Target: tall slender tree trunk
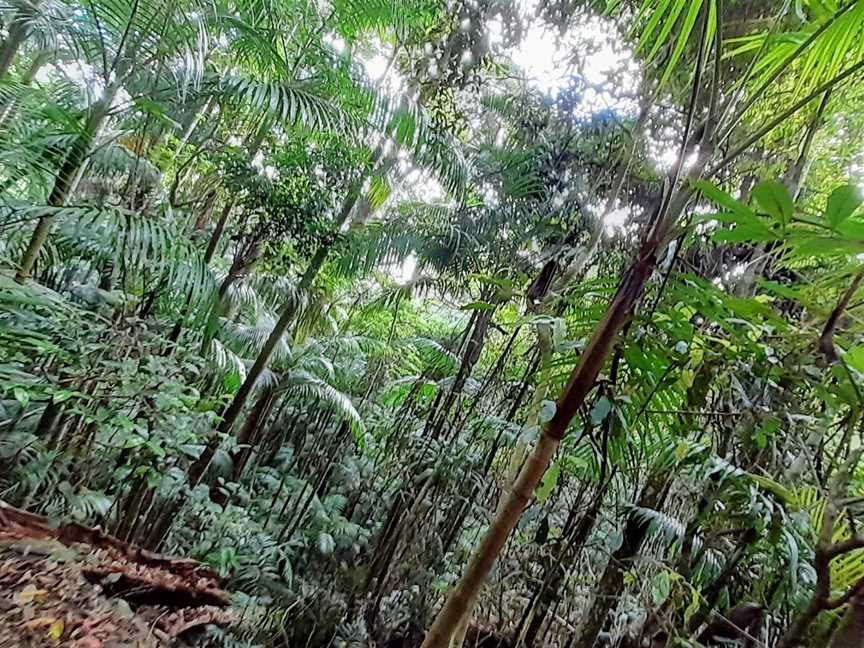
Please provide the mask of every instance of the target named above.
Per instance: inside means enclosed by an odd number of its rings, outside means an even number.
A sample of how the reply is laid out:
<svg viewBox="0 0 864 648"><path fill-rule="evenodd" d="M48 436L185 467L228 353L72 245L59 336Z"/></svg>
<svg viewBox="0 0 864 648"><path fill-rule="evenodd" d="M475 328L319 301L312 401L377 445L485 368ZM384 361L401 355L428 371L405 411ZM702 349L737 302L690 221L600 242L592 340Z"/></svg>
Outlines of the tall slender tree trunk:
<svg viewBox="0 0 864 648"><path fill-rule="evenodd" d="M576 523L563 534L551 556L544 572L543 578L534 596L526 608L522 630L517 631L517 637L526 648L532 648L536 643L544 623L558 597L562 586L596 523L606 489L605 485L601 485L588 508Z"/></svg>
<svg viewBox="0 0 864 648"><path fill-rule="evenodd" d="M700 152L683 184L676 190L674 181L655 213L654 224L647 233L636 258L626 272L604 316L598 324L557 402L555 414L545 427L534 449L524 464L510 492L506 496L486 534L472 557L461 578L450 595L427 633L422 648L446 648L461 619L473 606L483 584L546 471L575 414L584 404L610 354L619 333L629 318L657 264L657 259L673 225L681 215L693 195L688 182L700 176L710 155L712 127L705 127L700 143Z"/></svg>
<svg viewBox="0 0 864 648"><path fill-rule="evenodd" d="M617 604L624 587L624 576L637 556L649 529L649 521L635 509L629 514L624 528L621 545L611 556L596 588L594 601L586 616L575 644L576 648L593 648L597 636L605 624L609 613ZM636 505L638 509L659 510L663 505L671 479L668 473L651 475Z"/></svg>
<svg viewBox="0 0 864 648"><path fill-rule="evenodd" d="M261 435L261 431L271 410L276 397L275 391L271 388L267 388L261 394L256 401L249 416L239 434L237 440L240 447L233 456L233 474L235 481L239 481L243 474L246 464L253 453Z"/></svg>
<svg viewBox="0 0 864 648"><path fill-rule="evenodd" d="M267 366L276 347L296 316L299 306L298 300L289 297L283 305L277 322L271 332L237 393L223 415L218 431L225 434L230 433L251 393L256 383ZM334 224L329 238L320 244L298 284L297 289L298 298L311 288L337 239L339 230L348 220L359 197L361 184L357 182L350 192ZM216 450L216 442L211 442L196 462L189 469L189 481L193 486L200 482Z"/></svg>
<svg viewBox="0 0 864 648"><path fill-rule="evenodd" d="M227 274L217 289L217 293L211 304L205 324L199 355L206 357L216 336L220 329L220 317L228 312L226 297L229 290L245 272L245 268L236 257Z"/></svg>
<svg viewBox="0 0 864 648"><path fill-rule="evenodd" d="M200 213L195 219L193 227L193 238L196 238L199 233L206 229L212 217L215 206L217 195L216 191L212 190L205 195L203 202L200 208Z"/></svg>
<svg viewBox="0 0 864 648"><path fill-rule="evenodd" d="M438 411L437 420L432 424L431 435L434 439L440 436L449 418L451 408L459 397L466 382L470 376L482 352L493 313L489 311L483 311L477 315L474 321L474 325L465 347L459 369L452 386Z"/></svg>
<svg viewBox="0 0 864 648"><path fill-rule="evenodd" d="M482 585L546 471L573 417L590 393L620 331L641 294L655 265L659 241L648 240L640 252L639 257L625 276L603 319L598 326L556 405L556 412L543 431L534 449L525 462L509 493L505 495L497 514L459 581L427 634L422 648L446 648L462 616L471 609Z"/></svg>
<svg viewBox="0 0 864 648"><path fill-rule="evenodd" d="M36 11L43 0L31 0L30 6L23 10L10 24L7 33L7 37L0 48L0 79L4 78L8 73L15 58L21 46L27 38L30 32Z"/></svg>
<svg viewBox="0 0 864 648"><path fill-rule="evenodd" d="M210 238L204 256L204 262L206 266L211 262L220 241L231 211L234 205L234 201L229 198L224 205Z"/></svg>
<svg viewBox="0 0 864 648"><path fill-rule="evenodd" d="M243 383L226 410L217 429L218 434L207 444L199 457L191 465L187 473L188 482L191 487L197 486L205 475L218 447L221 434L230 434L257 382L267 366L276 347L296 316L299 306L298 301L290 297L283 305L279 318L249 371ZM297 293L299 297L312 286L337 239L338 231L348 219L357 201L362 183L362 179L351 190L335 223L330 238L321 244L309 264L297 287ZM182 500L177 499L172 502L168 502L152 525L147 541L148 546L155 549L161 544L182 504Z"/></svg>
<svg viewBox="0 0 864 648"><path fill-rule="evenodd" d="M812 160L810 153L814 139L819 129L824 125L825 113L833 91L829 89L824 93L819 105L805 132L796 160L787 170L785 181L793 200L798 200L808 175Z"/></svg>
<svg viewBox="0 0 864 648"><path fill-rule="evenodd" d="M248 372L246 378L222 417L222 421L218 427L220 433L229 434L237 420L256 383L267 366L276 347L294 319L299 306L294 299L289 299L283 306L280 317ZM302 294L311 287L329 253L332 243L321 246L298 284L298 293ZM203 476L217 448L218 440L213 440L204 450L198 460L191 465L188 475L191 486L197 485Z"/></svg>
<svg viewBox="0 0 864 648"><path fill-rule="evenodd" d="M91 107L81 133L66 155L58 173L47 203L51 207L59 207L64 205L76 177L108 113L110 106L119 87L119 81L113 81L105 90L101 99ZM55 219L55 215L48 215L39 219L26 250L21 259L15 278L18 283L24 283L31 273L43 245L48 236Z"/></svg>

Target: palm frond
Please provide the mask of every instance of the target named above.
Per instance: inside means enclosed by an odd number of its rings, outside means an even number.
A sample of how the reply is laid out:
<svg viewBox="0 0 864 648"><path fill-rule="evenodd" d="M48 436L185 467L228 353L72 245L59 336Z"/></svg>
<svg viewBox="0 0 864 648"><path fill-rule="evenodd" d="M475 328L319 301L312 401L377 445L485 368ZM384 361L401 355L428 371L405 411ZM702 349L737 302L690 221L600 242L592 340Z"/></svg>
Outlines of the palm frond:
<svg viewBox="0 0 864 648"><path fill-rule="evenodd" d="M437 341L428 337L414 336L400 341L400 345L410 346L418 351L421 355L423 365L423 369L428 368L433 370L438 373L449 374L454 372L459 363L459 359L456 354Z"/></svg>
<svg viewBox="0 0 864 648"><path fill-rule="evenodd" d="M300 305L301 311L305 306L305 296L298 294L296 282L287 276L262 273L253 273L233 285L229 291L229 303L238 306L244 306L255 309L263 308L275 313L288 299Z"/></svg>
<svg viewBox="0 0 864 648"><path fill-rule="evenodd" d="M135 211L109 207L44 207L27 208L23 211L27 217L53 216L58 222L55 240L59 250L64 254L79 256L93 261L103 268L122 268L126 274L132 273L138 276L162 277L171 291L189 298L195 306L208 302L215 290L215 282L199 251L184 234L178 231L175 220L157 220Z"/></svg>
<svg viewBox="0 0 864 648"><path fill-rule="evenodd" d="M205 82L205 87L209 93L223 98L226 102L241 105L252 114L254 119L259 122L263 120L306 129L307 131L347 132L351 125L357 125L357 120L349 115L318 87L307 84L297 84L257 81L236 76L227 76Z"/></svg>
<svg viewBox="0 0 864 648"><path fill-rule="evenodd" d="M239 353L246 357L254 357L260 352L274 328L276 321L272 314L260 308L253 324L249 324L238 322L228 319L223 319L219 334L220 338ZM287 361L293 356L287 341L283 335L273 352L273 360L277 363Z"/></svg>
<svg viewBox="0 0 864 648"><path fill-rule="evenodd" d="M211 343L209 351L209 357L220 370L224 373L235 373L241 383L246 378L246 367L243 359L221 343L218 339L214 339Z"/></svg>
<svg viewBox="0 0 864 648"><path fill-rule="evenodd" d="M682 538L685 530L685 526L682 521L665 512L642 507L634 506L631 510L632 515L647 524L651 533L659 535L662 539L662 542L667 543Z"/></svg>
<svg viewBox="0 0 864 648"><path fill-rule="evenodd" d="M795 93L803 94L836 75L845 67L864 58L864 4L854 1L845 3L833 13L815 12L811 19L798 31L781 33L765 32L749 36L731 39L729 56L760 55L753 67L753 81L756 86L760 86L783 70L789 69L795 78Z"/></svg>
<svg viewBox="0 0 864 648"><path fill-rule="evenodd" d="M292 370L278 382L278 390L302 399L317 400L332 408L341 417L351 422L358 431L362 431L364 427L362 419L348 396L320 378L304 370Z"/></svg>
<svg viewBox="0 0 864 648"><path fill-rule="evenodd" d="M434 6L422 0L337 0L333 5L339 30L347 38L354 40L363 33L374 32L382 32L391 29L400 41L405 41L411 32L421 33L432 24Z"/></svg>
<svg viewBox="0 0 864 648"><path fill-rule="evenodd" d="M122 0L95 0L83 6L72 26L66 33L75 49L89 61L117 61L120 65L135 62L134 71L147 70L138 80L157 81L157 69L151 65L161 60L172 59L173 65L163 68L175 79L182 97L187 87L197 88L202 82L209 44L206 22L212 5L202 0L180 0L173 2L144 1L132 3Z"/></svg>

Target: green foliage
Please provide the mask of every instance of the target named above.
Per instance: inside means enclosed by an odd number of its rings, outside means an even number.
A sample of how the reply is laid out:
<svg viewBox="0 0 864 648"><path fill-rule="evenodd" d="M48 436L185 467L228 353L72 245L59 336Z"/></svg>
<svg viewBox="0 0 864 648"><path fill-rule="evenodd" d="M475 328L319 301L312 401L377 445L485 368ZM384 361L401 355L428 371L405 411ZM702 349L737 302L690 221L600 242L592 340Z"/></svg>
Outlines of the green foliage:
<svg viewBox="0 0 864 648"><path fill-rule="evenodd" d="M155 2L45 0L0 86L0 499L52 516L99 526L125 541L197 559L216 569L236 596L237 628L207 631L215 645L366 646L416 642L493 519L543 428L563 412L574 418L519 522L477 602L472 632L485 627L535 643L590 645L571 632L595 613L617 636L675 629L677 642L698 634L690 625L745 599L765 606L767 646L817 591L821 527L838 510L830 543L860 541L862 468L845 464L861 443L863 361L860 278L864 231L859 172L864 125L860 91L830 80L861 61L862 2L751 3L672 0L620 2L541 6L530 16L514 3L442 3L437 0L264 0ZM521 34L530 49L561 39L566 80L555 90L526 82L513 63ZM864 548L830 560L831 596L843 596L864 579ZM573 371L600 346L609 350L578 406L568 410ZM706 146L667 176L665 152L678 153L687 115ZM38 223L51 224L30 278L18 284L13 275ZM758 130L817 88L812 101L766 133ZM637 240L647 232L662 233L662 245ZM7 31L17 9L0 9ZM621 71L604 63L621 55Z"/></svg>

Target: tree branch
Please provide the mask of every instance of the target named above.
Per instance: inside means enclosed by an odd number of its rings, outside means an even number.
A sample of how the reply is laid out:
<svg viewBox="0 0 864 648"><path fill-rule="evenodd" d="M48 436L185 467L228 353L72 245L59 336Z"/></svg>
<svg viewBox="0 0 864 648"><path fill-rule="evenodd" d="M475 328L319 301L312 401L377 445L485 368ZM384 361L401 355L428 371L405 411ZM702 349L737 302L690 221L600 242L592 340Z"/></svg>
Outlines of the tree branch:
<svg viewBox="0 0 864 648"><path fill-rule="evenodd" d="M838 321L845 311L852 297L859 287L864 277L864 267L862 267L855 276L851 284L842 297L829 316L824 326L819 339L819 349L825 356L830 363L836 362L838 358L834 344L833 337Z"/></svg>

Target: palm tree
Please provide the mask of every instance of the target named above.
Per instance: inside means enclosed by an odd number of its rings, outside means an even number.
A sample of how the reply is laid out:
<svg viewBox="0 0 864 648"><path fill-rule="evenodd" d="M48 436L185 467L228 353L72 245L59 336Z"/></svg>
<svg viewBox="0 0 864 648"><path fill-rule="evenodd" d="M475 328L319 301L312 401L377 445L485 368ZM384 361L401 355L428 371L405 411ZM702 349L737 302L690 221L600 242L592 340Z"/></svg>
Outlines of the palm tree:
<svg viewBox="0 0 864 648"><path fill-rule="evenodd" d="M595 329L556 404L555 411L499 509L498 514L475 552L462 577L429 630L423 645L427 648L449 646L454 636L458 637L476 600L483 582L545 473L574 415L583 405L607 359L618 335L641 296L674 225L683 214L694 193L690 185L706 171L713 173L733 160L768 131L822 94L825 90L853 75L864 63L855 63L834 75L789 109L750 136L730 154L711 168L709 163L721 135L725 138L740 121L740 115L723 123L719 99L723 79L722 54L722 11L697 3L689 3L688 24L693 25L701 14L701 34L697 42L693 92L677 161L668 179L661 201L651 219L651 225L645 232L635 259L624 275L605 315ZM710 91L699 105L699 84L710 77ZM682 171L685 158L697 151L685 175ZM684 32L678 42L685 44L689 30ZM701 122L698 132L694 129L697 114ZM794 51L790 58L795 61L802 48ZM784 61L777 74L787 69L788 61ZM765 89L760 85L754 94L758 97ZM713 62L713 70L708 71L708 63ZM665 73L660 84L669 78Z"/></svg>
<svg viewBox="0 0 864 648"><path fill-rule="evenodd" d="M114 105L121 91L126 89L135 96L165 91L166 77L175 72L170 68L178 63L173 57L188 54L180 70L181 77L188 83L198 83L201 78L207 43L201 36L199 3L166 4L162 3L125 5L109 2L89 6L78 33L72 32L69 37L85 44L89 63L101 66L101 92L99 98L86 108L70 148L61 153L61 160L47 202L49 207L61 207L65 205L74 182L105 122L117 109ZM15 279L21 284L29 277L56 217L50 213L40 219L21 258Z"/></svg>
<svg viewBox="0 0 864 648"><path fill-rule="evenodd" d="M22 45L26 40L37 18L43 0L33 0L33 2L23 3L21 7L16 6L9 12L11 15L6 39L0 46L0 80L6 77Z"/></svg>

